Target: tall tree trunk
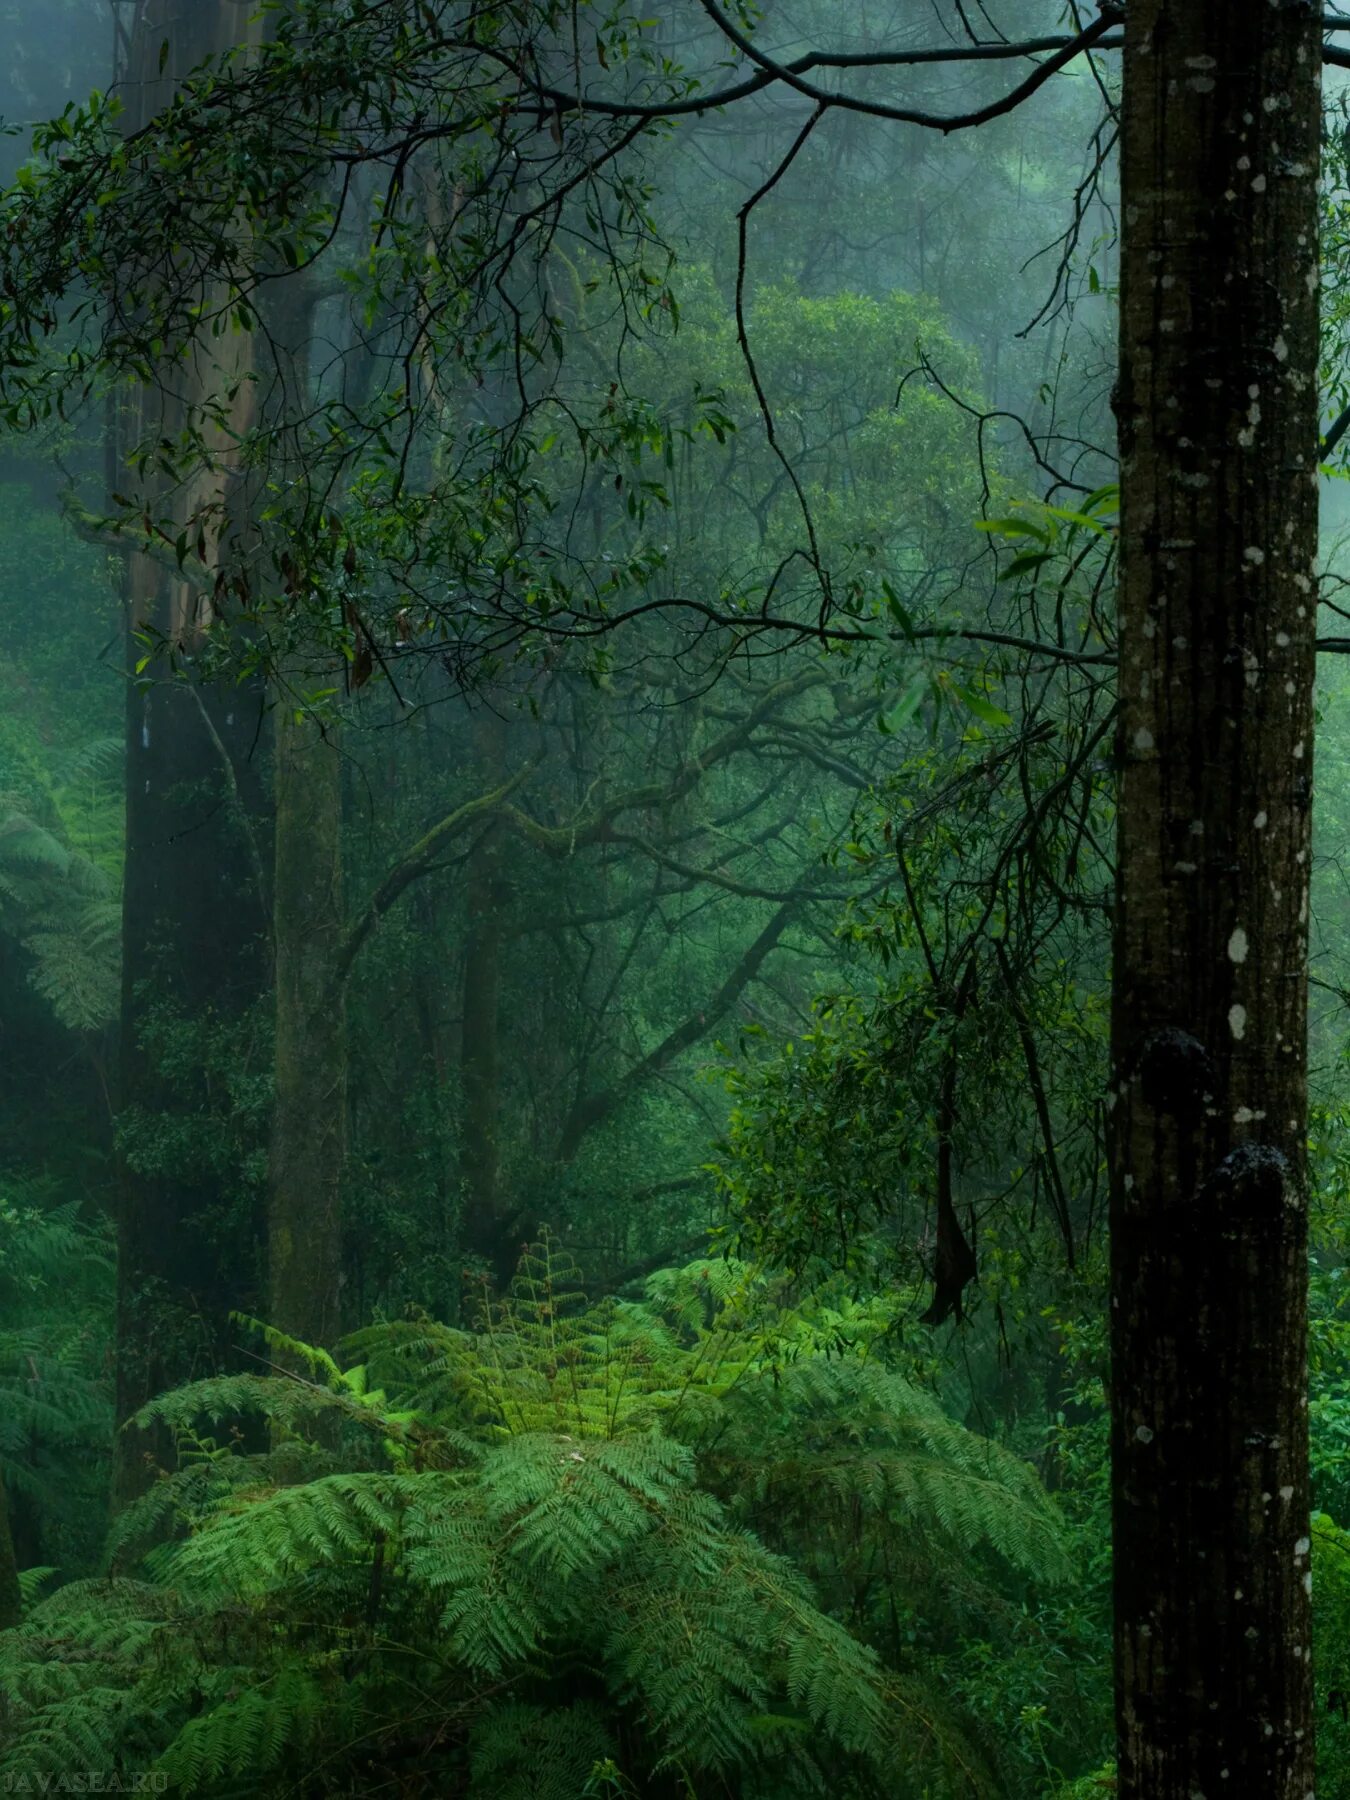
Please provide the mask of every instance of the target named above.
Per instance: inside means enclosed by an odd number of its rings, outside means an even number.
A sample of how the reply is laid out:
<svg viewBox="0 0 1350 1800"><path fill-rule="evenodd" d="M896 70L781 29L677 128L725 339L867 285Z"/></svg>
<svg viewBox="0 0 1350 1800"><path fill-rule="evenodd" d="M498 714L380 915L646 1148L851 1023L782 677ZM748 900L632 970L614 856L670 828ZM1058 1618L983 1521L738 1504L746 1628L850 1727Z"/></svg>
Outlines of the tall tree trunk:
<svg viewBox="0 0 1350 1800"><path fill-rule="evenodd" d="M298 716L282 702L277 723L274 924L276 982L274 1111L269 1180L269 1322L309 1343L330 1347L342 1330L342 1184L347 1148L347 1034L344 986L333 979L343 931L341 764L337 742L311 716Z"/></svg>
<svg viewBox="0 0 1350 1800"><path fill-rule="evenodd" d="M502 863L503 832L491 824L471 855L466 884L467 924L461 1042L462 1121L460 1147L461 1220L460 1243L463 1253L486 1262L499 1288L511 1280L519 1247L515 1242L500 1185L501 1077L500 1026L504 891ZM484 792L506 779L506 724L485 707L474 722L477 773Z"/></svg>
<svg viewBox="0 0 1350 1800"><path fill-rule="evenodd" d="M156 655L148 667L151 686L128 688L122 1016L119 1079L121 1117L151 1139L176 1129L189 1132L195 1098L168 1076L146 1037L157 1011L193 1021L238 1019L259 998L266 981L266 916L252 831L267 814L257 747L261 714L260 691L194 689ZM219 1357L226 1309L248 1301L252 1258L247 1244L222 1251L220 1231L229 1180L134 1144L123 1162L118 1227L116 1412L124 1422L152 1395L213 1365ZM232 43L241 21L232 5L216 0L185 12L176 0L147 0L137 14L124 75L127 131L143 126L193 66ZM126 562L127 662L142 659L144 631L189 651L210 614L209 602L190 582L148 555L132 552ZM167 372L163 388L148 387L115 421L109 456L114 488L130 479L119 469L130 443L147 431L172 437L184 425L191 381L212 384L224 356L236 367L247 351L238 339L227 338ZM154 495L155 509L187 521L201 506L232 494L229 451L217 445L217 462L195 483ZM119 1433L114 1495L129 1498L145 1481L144 1445L132 1433ZM240 388L239 408L251 405L251 387Z"/></svg>
<svg viewBox="0 0 1350 1800"><path fill-rule="evenodd" d="M1262 0L1128 0L1122 153L1124 240L1119 411L1122 456L1118 900L1113 987L1112 1319L1113 1463L1119 1793L1131 1800L1306 1796L1313 1790L1306 1431L1305 983L1315 618L1319 79L1319 18L1313 7Z"/></svg>
<svg viewBox="0 0 1350 1800"><path fill-rule="evenodd" d="M274 878L272 920L275 976L275 1064L267 1230L270 1323L307 1343L331 1348L347 1324L343 1307L344 1248L343 1192L348 1140L348 1051L345 982L337 973L344 932L342 766L337 721L321 721L295 703L314 682L331 687L333 657L312 643L301 647L277 689L276 716ZM299 408L311 389L310 349L318 292L309 274L300 272L277 283L265 306L267 348L278 372L275 391ZM264 408L264 423L274 425L273 466L284 461L298 483L303 479L303 447Z"/></svg>

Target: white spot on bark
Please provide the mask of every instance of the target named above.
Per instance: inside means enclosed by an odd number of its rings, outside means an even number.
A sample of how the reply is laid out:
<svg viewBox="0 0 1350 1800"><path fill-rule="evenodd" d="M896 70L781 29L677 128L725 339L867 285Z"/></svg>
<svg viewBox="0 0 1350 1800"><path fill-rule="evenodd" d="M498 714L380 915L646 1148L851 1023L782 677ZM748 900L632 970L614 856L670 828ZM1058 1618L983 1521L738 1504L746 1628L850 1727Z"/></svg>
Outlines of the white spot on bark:
<svg viewBox="0 0 1350 1800"><path fill-rule="evenodd" d="M1310 1549L1310 1537L1304 1536L1298 1539L1294 1547L1294 1553L1296 1558L1301 1558L1307 1555Z"/></svg>
<svg viewBox="0 0 1350 1800"><path fill-rule="evenodd" d="M1275 642L1277 646L1282 648L1287 647L1290 643L1290 636L1285 632L1281 631L1276 634Z"/></svg>
<svg viewBox="0 0 1350 1800"><path fill-rule="evenodd" d="M1282 364L1288 359L1288 345L1282 334L1275 338L1273 346L1273 353L1277 362Z"/></svg>
<svg viewBox="0 0 1350 1800"><path fill-rule="evenodd" d="M1268 814L1263 809L1255 815L1254 822L1254 829L1259 831L1264 829L1268 822Z"/></svg>
<svg viewBox="0 0 1350 1800"><path fill-rule="evenodd" d="M1264 1120L1266 1114L1264 1110L1255 1110L1245 1106L1239 1106L1233 1114L1233 1123L1238 1124L1245 1124Z"/></svg>
<svg viewBox="0 0 1350 1800"><path fill-rule="evenodd" d="M1249 546L1244 549L1244 559L1257 567L1265 563L1265 551L1257 546Z"/></svg>
<svg viewBox="0 0 1350 1800"><path fill-rule="evenodd" d="M1259 194L1265 192L1267 185L1266 177L1262 174L1254 177L1251 183L1251 187L1252 191Z"/></svg>
<svg viewBox="0 0 1350 1800"><path fill-rule="evenodd" d="M1280 1496L1283 1501L1287 1502L1293 1499L1294 1489L1292 1485L1287 1485L1280 1488Z"/></svg>
<svg viewBox="0 0 1350 1800"><path fill-rule="evenodd" d="M1230 1031L1234 1039L1240 1041L1244 1035L1247 1017L1245 1008L1240 1004L1235 1004L1228 1010L1228 1020Z"/></svg>
<svg viewBox="0 0 1350 1800"><path fill-rule="evenodd" d="M1239 925L1233 929L1228 942L1227 953L1229 958L1233 963L1238 964L1245 962L1248 952L1248 939L1244 928Z"/></svg>
<svg viewBox="0 0 1350 1800"><path fill-rule="evenodd" d="M1136 751L1146 752L1152 749L1154 745L1154 740L1152 734L1146 727L1140 726L1135 732L1133 741Z"/></svg>
<svg viewBox="0 0 1350 1800"><path fill-rule="evenodd" d="M1142 1444L1148 1444L1153 1440L1154 1434L1152 1430L1143 1424L1137 1427L1135 1434L1136 1440Z"/></svg>
<svg viewBox="0 0 1350 1800"><path fill-rule="evenodd" d="M1293 755L1293 760L1298 761L1304 757L1304 745L1301 740L1294 746Z"/></svg>

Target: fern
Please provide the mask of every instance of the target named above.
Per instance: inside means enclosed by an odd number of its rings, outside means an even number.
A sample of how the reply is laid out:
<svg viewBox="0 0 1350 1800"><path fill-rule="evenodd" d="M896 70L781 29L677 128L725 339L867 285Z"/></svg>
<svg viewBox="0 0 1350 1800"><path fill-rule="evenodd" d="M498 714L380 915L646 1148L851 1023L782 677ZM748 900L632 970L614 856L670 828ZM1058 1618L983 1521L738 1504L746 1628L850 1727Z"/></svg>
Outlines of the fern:
<svg viewBox="0 0 1350 1800"><path fill-rule="evenodd" d="M30 1610L38 1598L44 1585L56 1572L52 1566L35 1566L18 1572L18 1579L21 1602L25 1611Z"/></svg>
<svg viewBox="0 0 1350 1800"><path fill-rule="evenodd" d="M412 1757L442 1787L481 1799L715 1787L749 1796L987 1791L979 1755L940 1701L827 1612L792 1549L795 1536L843 1534L860 1520L935 1559L983 1555L1040 1580L1064 1571L1055 1515L1024 1464L955 1424L865 1338L845 1354L823 1314L788 1315L748 1269L709 1264L653 1282L648 1303L587 1302L574 1266L546 1243L532 1252L509 1296L470 1332L416 1318L374 1326L350 1341L341 1360L268 1332L270 1352L307 1376L230 1375L179 1389L145 1411L176 1434L180 1458L118 1526L119 1567L139 1562L149 1581L87 1585L40 1600L0 1652L0 1690L10 1695L0 1775L81 1749L79 1767L155 1766L187 1793L360 1792ZM226 1422L250 1414L267 1422L263 1451Z"/></svg>
<svg viewBox="0 0 1350 1800"><path fill-rule="evenodd" d="M995 1443L965 1430L945 1415L933 1398L891 1369L857 1354L834 1359L812 1356L741 1383L727 1408L735 1424L711 1453L725 1481L800 1522L817 1540L830 1519L857 1527L886 1525L926 1540L927 1552L959 1557L985 1545L1018 1573L1044 1581L1061 1581L1070 1573L1061 1520L1030 1467Z"/></svg>
<svg viewBox="0 0 1350 1800"><path fill-rule="evenodd" d="M549 1709L514 1703L496 1708L475 1731L470 1752L471 1800L579 1800L595 1767L611 1758L615 1747L599 1709L582 1704Z"/></svg>
<svg viewBox="0 0 1350 1800"><path fill-rule="evenodd" d="M251 1782L272 1772L297 1751L315 1743L332 1699L308 1669L294 1664L283 1665L261 1682L240 1689L229 1673L230 1685L204 1696L207 1710L187 1721L157 1765L176 1791L198 1793L227 1776Z"/></svg>
<svg viewBox="0 0 1350 1800"><path fill-rule="evenodd" d="M57 819L47 826L0 795L0 925L21 942L33 961L29 979L64 1024L75 1030L94 1031L106 1025L116 1016L120 971L120 904L107 869L66 842Z"/></svg>
<svg viewBox="0 0 1350 1800"><path fill-rule="evenodd" d="M100 1291L109 1269L106 1239L82 1223L77 1205L45 1205L41 1188L9 1180L10 1198L0 1198L0 1375L0 1475L7 1489L31 1497L49 1519L62 1516L83 1485L81 1477L93 1454L105 1450L111 1423L106 1381L96 1361L85 1290Z"/></svg>

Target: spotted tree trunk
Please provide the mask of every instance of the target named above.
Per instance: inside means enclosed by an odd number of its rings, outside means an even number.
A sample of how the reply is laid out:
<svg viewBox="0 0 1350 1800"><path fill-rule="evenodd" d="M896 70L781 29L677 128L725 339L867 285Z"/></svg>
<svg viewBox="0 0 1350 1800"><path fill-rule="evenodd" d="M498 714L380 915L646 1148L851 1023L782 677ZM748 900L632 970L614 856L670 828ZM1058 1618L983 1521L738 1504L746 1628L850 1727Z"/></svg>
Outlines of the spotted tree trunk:
<svg viewBox="0 0 1350 1800"><path fill-rule="evenodd" d="M1119 1793L1133 1800L1192 1800L1195 1795L1307 1796L1312 1790L1306 1387L1305 1001L1316 557L1318 14L1298 0L1128 0L1122 147L1121 531L1118 900L1114 970L1112 1209L1113 1468Z"/></svg>

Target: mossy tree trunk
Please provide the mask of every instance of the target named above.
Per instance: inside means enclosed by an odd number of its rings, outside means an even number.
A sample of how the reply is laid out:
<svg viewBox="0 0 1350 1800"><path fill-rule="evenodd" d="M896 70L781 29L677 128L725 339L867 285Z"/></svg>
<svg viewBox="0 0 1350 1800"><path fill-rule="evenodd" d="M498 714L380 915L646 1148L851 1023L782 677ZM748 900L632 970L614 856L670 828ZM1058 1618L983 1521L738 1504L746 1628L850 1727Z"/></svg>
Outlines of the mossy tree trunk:
<svg viewBox="0 0 1350 1800"><path fill-rule="evenodd" d="M1130 0L1126 10L1122 159L1121 532L1118 901L1113 982L1112 1351L1118 1790L1125 1800L1184 1800L1226 1794L1302 1800L1313 1791L1306 1390L1306 959L1317 525L1319 18L1313 7L1264 0Z"/></svg>

